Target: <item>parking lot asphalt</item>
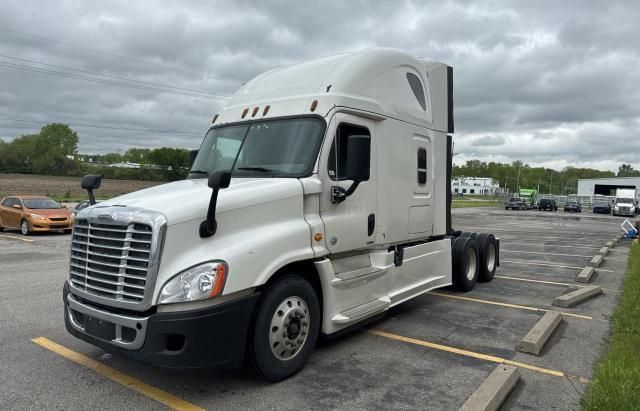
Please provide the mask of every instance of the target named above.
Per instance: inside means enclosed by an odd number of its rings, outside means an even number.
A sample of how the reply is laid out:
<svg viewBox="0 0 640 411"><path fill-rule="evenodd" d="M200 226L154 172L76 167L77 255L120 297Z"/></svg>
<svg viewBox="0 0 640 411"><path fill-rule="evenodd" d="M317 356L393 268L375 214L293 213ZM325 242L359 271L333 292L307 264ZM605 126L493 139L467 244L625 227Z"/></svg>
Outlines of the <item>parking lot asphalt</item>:
<svg viewBox="0 0 640 411"><path fill-rule="evenodd" d="M51 234L22 237L18 232L0 232L0 363L3 369L0 385L0 409L50 408L71 409L115 409L125 407L139 409L184 408L185 404L207 409L290 409L351 408L458 409L500 362L512 363L520 369L522 380L504 405L504 409L576 409L592 374L592 366L604 350L611 319L621 288L629 246L625 241L613 248L590 283L600 285L605 293L572 308L553 307L552 301L573 286L582 286L574 278L600 248L620 232L621 217L531 211L506 211L495 208L454 209L454 228L465 231L491 232L501 239L501 264L492 283L478 284L472 292L460 293L446 289L428 293L390 310L384 319L338 338L320 342L307 367L295 377L274 385L262 382L246 371L169 370L138 363L108 354L67 334L63 321L62 285L68 274L69 235ZM539 356L516 352L515 346L548 310L561 311L564 319ZM102 373L31 341L41 337L60 345L75 355L97 361Z"/></svg>

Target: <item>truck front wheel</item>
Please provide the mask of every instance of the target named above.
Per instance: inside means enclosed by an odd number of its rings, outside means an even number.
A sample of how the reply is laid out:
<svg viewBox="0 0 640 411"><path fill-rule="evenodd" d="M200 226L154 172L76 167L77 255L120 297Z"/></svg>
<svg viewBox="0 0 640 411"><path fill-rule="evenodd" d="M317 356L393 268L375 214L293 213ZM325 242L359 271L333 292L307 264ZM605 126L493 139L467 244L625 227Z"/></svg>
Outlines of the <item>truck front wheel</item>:
<svg viewBox="0 0 640 411"><path fill-rule="evenodd" d="M320 306L318 297L312 285L305 279L297 275L286 275L268 287L264 293L257 310L252 333L249 338L249 355L252 367L258 375L270 381L277 382L292 376L303 368L310 356L315 346L319 334L320 324Z"/></svg>

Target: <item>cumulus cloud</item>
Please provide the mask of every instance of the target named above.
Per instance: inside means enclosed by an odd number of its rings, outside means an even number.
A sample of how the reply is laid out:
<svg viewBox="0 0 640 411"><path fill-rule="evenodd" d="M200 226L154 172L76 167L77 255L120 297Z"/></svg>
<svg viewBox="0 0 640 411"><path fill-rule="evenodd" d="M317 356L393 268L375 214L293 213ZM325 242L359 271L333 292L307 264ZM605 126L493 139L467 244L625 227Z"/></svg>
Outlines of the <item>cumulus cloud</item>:
<svg viewBox="0 0 640 411"><path fill-rule="evenodd" d="M633 1L611 1L604 6L595 0L551 1L501 0L482 4L466 0L382 2L351 1L299 2L280 1L260 2L223 0L208 2L109 1L103 3L70 1L53 4L25 0L4 2L0 20L0 54L39 62L204 93L231 95L243 82L264 71L303 60L366 47L383 46L400 48L416 55L446 62L454 67L456 162L472 158L488 161L522 160L535 165L586 166L614 169L623 161L639 166L640 71L633 69L640 65L640 5ZM197 148L212 114L221 108L226 100L213 96L194 97L48 75L5 66L9 63L56 69L0 57L0 118L52 121L192 133L159 133L77 127L82 152L106 152L121 149L164 145ZM37 131L41 125L0 119L0 137L7 139ZM45 38L38 38L4 30L17 30ZM70 47L66 42L86 48Z"/></svg>

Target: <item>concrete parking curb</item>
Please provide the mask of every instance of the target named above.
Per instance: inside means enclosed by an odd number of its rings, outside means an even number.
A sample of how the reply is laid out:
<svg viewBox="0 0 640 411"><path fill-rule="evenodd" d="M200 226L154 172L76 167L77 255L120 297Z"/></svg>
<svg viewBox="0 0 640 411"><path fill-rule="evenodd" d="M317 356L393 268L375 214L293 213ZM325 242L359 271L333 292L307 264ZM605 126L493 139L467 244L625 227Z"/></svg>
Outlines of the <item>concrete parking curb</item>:
<svg viewBox="0 0 640 411"><path fill-rule="evenodd" d="M599 255L606 256L609 252L609 246L605 246L605 247L600 248L598 252Z"/></svg>
<svg viewBox="0 0 640 411"><path fill-rule="evenodd" d="M613 241L609 241L605 243L605 246L611 248L615 246L615 242Z"/></svg>
<svg viewBox="0 0 640 411"><path fill-rule="evenodd" d="M539 356L545 344L562 321L562 314L558 312L549 311L538 321L528 333L516 346L516 350L521 352L534 354L534 355Z"/></svg>
<svg viewBox="0 0 640 411"><path fill-rule="evenodd" d="M614 237L611 241L611 243L615 245L619 243L620 239L618 237Z"/></svg>
<svg viewBox="0 0 640 411"><path fill-rule="evenodd" d="M552 305L566 308L571 307L600 294L603 292L602 288L599 286L588 286L578 290L558 297L554 300Z"/></svg>
<svg viewBox="0 0 640 411"><path fill-rule="evenodd" d="M516 367L504 365L499 365L467 400L460 409L460 411L493 411L498 410L511 392L516 386L520 379L520 373Z"/></svg>
<svg viewBox="0 0 640 411"><path fill-rule="evenodd" d="M589 266L594 267L596 268L600 266L604 260L603 256L601 255L596 255L590 260L589 265Z"/></svg>
<svg viewBox="0 0 640 411"><path fill-rule="evenodd" d="M593 267L585 267L578 275L575 280L576 282L585 283L589 283L591 279L595 272L595 268Z"/></svg>

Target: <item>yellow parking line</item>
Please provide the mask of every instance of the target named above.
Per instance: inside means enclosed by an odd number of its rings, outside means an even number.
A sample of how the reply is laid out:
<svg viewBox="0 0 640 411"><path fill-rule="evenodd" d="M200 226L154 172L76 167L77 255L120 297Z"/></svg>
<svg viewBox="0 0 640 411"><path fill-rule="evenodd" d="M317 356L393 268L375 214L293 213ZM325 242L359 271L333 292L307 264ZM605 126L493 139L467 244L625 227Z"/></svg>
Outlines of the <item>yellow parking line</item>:
<svg viewBox="0 0 640 411"><path fill-rule="evenodd" d="M173 395L162 390L147 384L135 378L114 369L106 365L56 343L44 337L39 337L31 340L35 343L61 356L86 367L113 381L123 385L141 394L176 410L204 410L199 407Z"/></svg>
<svg viewBox="0 0 640 411"><path fill-rule="evenodd" d="M583 267L577 266L573 266L561 265L550 263L538 263L528 262L517 260L509 260L501 259L500 263L501 262L512 263L516 264L529 265L546 266L562 268L579 269L585 268ZM609 270L597 268L598 271L605 272L614 272L611 270Z"/></svg>
<svg viewBox="0 0 640 411"><path fill-rule="evenodd" d="M586 286L583 285L566 283L540 280L518 277L503 276L495 275L494 278L511 280L527 282L539 283L552 285L567 286L576 286L581 288Z"/></svg>
<svg viewBox="0 0 640 411"><path fill-rule="evenodd" d="M544 255L561 256L576 257L591 258L594 256L592 255L584 255L566 254L560 253L538 252L526 251L516 250L512 250L500 249L500 253L510 253L527 254Z"/></svg>
<svg viewBox="0 0 640 411"><path fill-rule="evenodd" d="M24 238L16 236L8 235L4 234L0 234L0 237L4 237L7 238L20 240L26 242L34 242L34 240Z"/></svg>
<svg viewBox="0 0 640 411"><path fill-rule="evenodd" d="M510 360L495 356L475 352L417 339L403 336L382 331L373 329L369 329L368 332L372 334L391 339L438 350L460 355L500 364L509 365L541 373L558 377L565 377L565 372L540 367L533 365Z"/></svg>
<svg viewBox="0 0 640 411"><path fill-rule="evenodd" d="M427 294L448 298L468 301L499 306L506 307L538 312L548 312L553 310L550 310L536 307L512 304L480 299L449 294L437 292L432 291ZM564 312L558 311L565 316L573 317L582 319L593 320L594 317Z"/></svg>

